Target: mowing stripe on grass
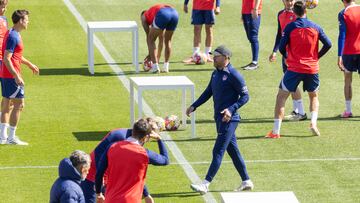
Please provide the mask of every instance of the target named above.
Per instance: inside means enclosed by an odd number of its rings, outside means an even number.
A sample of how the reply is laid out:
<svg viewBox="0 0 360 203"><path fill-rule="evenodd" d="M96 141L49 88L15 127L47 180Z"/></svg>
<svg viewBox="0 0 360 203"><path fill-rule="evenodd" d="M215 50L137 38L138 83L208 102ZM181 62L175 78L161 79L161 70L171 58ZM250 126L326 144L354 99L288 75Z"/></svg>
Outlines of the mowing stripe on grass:
<svg viewBox="0 0 360 203"><path fill-rule="evenodd" d="M162 133L162 137L167 140L166 143L175 158L179 163L184 163L180 165L183 169L185 173L192 182L196 183L202 181L198 176L195 171L185 158L181 151L176 144L172 139L170 135L166 133ZM116 64L115 60L112 58L110 54L98 38L94 35L94 43L106 61L110 64L111 69L116 73L118 78L122 83L126 89L130 92L130 87L128 77L124 76L123 72L120 67ZM63 1L70 11L75 17L85 32L87 32L86 22L84 19L74 6L69 0L63 0ZM143 110L145 115L150 116L155 116L149 105L148 105L143 98ZM202 196L206 202L217 202L211 193L208 193ZM134 94L137 94L136 90ZM137 98L137 96L134 97ZM137 103L137 99L136 100Z"/></svg>
<svg viewBox="0 0 360 203"><path fill-rule="evenodd" d="M288 162L292 163L301 162L318 162L339 161L360 161L360 158L356 157L352 158L326 158L306 159L295 159L265 160L249 160L244 162L249 163L281 163ZM43 169L52 168L56 168L59 166L2 166L4 167L0 167L0 170L19 169ZM212 162L206 161L200 161L198 162L182 162L170 163L170 165L185 165L189 164L194 165L201 165L205 164L207 165L211 163ZM224 161L221 163L225 164L229 164L233 162L231 161Z"/></svg>

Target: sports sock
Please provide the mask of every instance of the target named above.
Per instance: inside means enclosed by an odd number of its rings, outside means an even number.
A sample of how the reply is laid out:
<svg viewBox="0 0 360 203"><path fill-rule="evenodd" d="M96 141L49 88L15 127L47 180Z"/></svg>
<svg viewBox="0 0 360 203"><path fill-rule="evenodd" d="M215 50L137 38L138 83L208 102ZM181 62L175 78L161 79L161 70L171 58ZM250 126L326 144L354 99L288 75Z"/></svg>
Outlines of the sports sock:
<svg viewBox="0 0 360 203"><path fill-rule="evenodd" d="M164 62L163 67L164 70L167 71L168 71L169 67L169 62Z"/></svg>
<svg viewBox="0 0 360 203"><path fill-rule="evenodd" d="M304 107L303 104L302 99L298 99L300 100L295 100L299 115L300 114L301 115L305 115Z"/></svg>
<svg viewBox="0 0 360 203"><path fill-rule="evenodd" d="M209 52L211 52L211 48L213 47L205 47L205 54L208 55L209 55Z"/></svg>
<svg viewBox="0 0 360 203"><path fill-rule="evenodd" d="M193 56L195 53L199 53L200 51L200 47L193 47Z"/></svg>
<svg viewBox="0 0 360 203"><path fill-rule="evenodd" d="M7 123L1 123L0 126L0 138L3 139L7 139L8 135L7 130L9 126Z"/></svg>
<svg viewBox="0 0 360 203"><path fill-rule="evenodd" d="M210 183L209 181L205 180L203 180L202 184L206 185L206 187L209 187Z"/></svg>
<svg viewBox="0 0 360 203"><path fill-rule="evenodd" d="M272 129L273 134L280 134L280 130L282 121L281 119L274 119L274 124L273 131Z"/></svg>
<svg viewBox="0 0 360 203"><path fill-rule="evenodd" d="M259 63L256 61L252 61L253 64L257 65Z"/></svg>
<svg viewBox="0 0 360 203"><path fill-rule="evenodd" d="M351 113L352 111L351 104L351 100L347 100L345 101L346 105L346 111L347 113Z"/></svg>
<svg viewBox="0 0 360 203"><path fill-rule="evenodd" d="M299 113L297 105L297 100L292 100L293 104L293 112L298 113Z"/></svg>
<svg viewBox="0 0 360 203"><path fill-rule="evenodd" d="M318 125L317 124L318 114L319 113L314 111L312 112L311 113L311 124L314 126Z"/></svg>
<svg viewBox="0 0 360 203"><path fill-rule="evenodd" d="M9 127L9 139L13 139L15 137L16 127L10 126Z"/></svg>

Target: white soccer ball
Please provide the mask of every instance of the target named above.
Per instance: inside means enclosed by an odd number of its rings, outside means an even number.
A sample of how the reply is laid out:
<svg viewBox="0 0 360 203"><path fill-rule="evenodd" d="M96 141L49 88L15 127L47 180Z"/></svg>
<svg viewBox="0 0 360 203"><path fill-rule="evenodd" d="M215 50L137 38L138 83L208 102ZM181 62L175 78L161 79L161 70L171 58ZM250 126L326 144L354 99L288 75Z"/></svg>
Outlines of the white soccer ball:
<svg viewBox="0 0 360 203"><path fill-rule="evenodd" d="M304 0L304 2L306 6L307 9L313 9L317 7L319 2L319 0Z"/></svg>
<svg viewBox="0 0 360 203"><path fill-rule="evenodd" d="M195 64L200 65L205 64L207 61L207 57L205 53L200 52L196 52L193 56L193 60Z"/></svg>
<svg viewBox="0 0 360 203"><path fill-rule="evenodd" d="M181 123L177 116L175 115L169 115L171 116L167 116L164 120L165 120L165 129L169 131L173 131L178 129L180 127Z"/></svg>

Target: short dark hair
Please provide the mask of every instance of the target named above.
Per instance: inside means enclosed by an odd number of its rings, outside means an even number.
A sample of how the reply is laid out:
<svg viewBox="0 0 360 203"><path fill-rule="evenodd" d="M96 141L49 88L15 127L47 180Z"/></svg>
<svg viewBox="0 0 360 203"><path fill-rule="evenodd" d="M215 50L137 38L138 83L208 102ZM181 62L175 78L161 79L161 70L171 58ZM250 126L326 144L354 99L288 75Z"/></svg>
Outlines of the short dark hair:
<svg viewBox="0 0 360 203"><path fill-rule="evenodd" d="M355 0L342 0L342 2L350 3Z"/></svg>
<svg viewBox="0 0 360 203"><path fill-rule="evenodd" d="M25 10L16 10L12 15L12 22L15 24L19 22L21 20L19 19L24 19L25 17L25 16L29 15L29 11Z"/></svg>
<svg viewBox="0 0 360 203"><path fill-rule="evenodd" d="M294 5L293 10L296 15L301 17L302 16L305 14L306 10L306 6L304 2L302 1L296 1Z"/></svg>
<svg viewBox="0 0 360 203"><path fill-rule="evenodd" d="M149 123L146 119L139 119L138 121L134 123L132 131L132 136L138 139L139 140L143 139L146 136L150 134L152 129L151 130L151 125Z"/></svg>

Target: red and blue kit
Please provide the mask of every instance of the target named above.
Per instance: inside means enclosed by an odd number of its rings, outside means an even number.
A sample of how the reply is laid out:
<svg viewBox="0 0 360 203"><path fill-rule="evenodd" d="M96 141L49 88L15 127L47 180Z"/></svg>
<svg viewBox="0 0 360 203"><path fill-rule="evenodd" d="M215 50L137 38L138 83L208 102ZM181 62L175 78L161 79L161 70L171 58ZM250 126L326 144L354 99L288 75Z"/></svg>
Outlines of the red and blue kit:
<svg viewBox="0 0 360 203"><path fill-rule="evenodd" d="M354 72L358 71L360 73L360 5L350 5L341 11L338 16L339 22L339 26L338 49L338 56L342 57L344 67L349 71Z"/></svg>
<svg viewBox="0 0 360 203"><path fill-rule="evenodd" d="M251 14L253 9L255 8L255 0L242 0L242 14ZM260 0L260 4L258 9L258 13L261 14L262 8L262 0Z"/></svg>
<svg viewBox="0 0 360 203"><path fill-rule="evenodd" d="M193 0L193 9L196 10L214 10L215 6L218 7L220 6L220 0L216 0L216 5L214 5L215 1L213 0ZM189 0L185 0L184 3L186 5L188 4Z"/></svg>
<svg viewBox="0 0 360 203"><path fill-rule="evenodd" d="M179 19L177 11L171 6L167 4L157 4L147 10L144 14L147 24L159 29L163 30L165 29L170 31L174 31L176 28L178 23L178 19Z"/></svg>
<svg viewBox="0 0 360 203"><path fill-rule="evenodd" d="M4 16L0 16L0 43L1 41L0 46L0 51L1 49L2 50L2 46L5 35L7 33L8 29L8 25L7 18ZM2 51L0 53L0 64L1 66L1 62L3 58L3 54Z"/></svg>
<svg viewBox="0 0 360 203"><path fill-rule="evenodd" d="M284 30L283 35L281 39L279 49L281 53L285 56L287 65L288 65L288 70L299 73L314 74L318 73L319 69L319 65L318 61L320 57L324 55L331 47L331 43L330 39L326 36L321 27L305 18L298 18L293 23L288 24ZM324 44L322 48L319 52L319 40Z"/></svg>
<svg viewBox="0 0 360 203"><path fill-rule="evenodd" d="M21 73L21 64L23 53L23 48L24 48L20 33L12 29L5 34L2 49L2 54L4 57L5 50L12 53L11 61L15 70L17 73ZM14 78L14 77L9 71L5 64L2 64L2 78Z"/></svg>

